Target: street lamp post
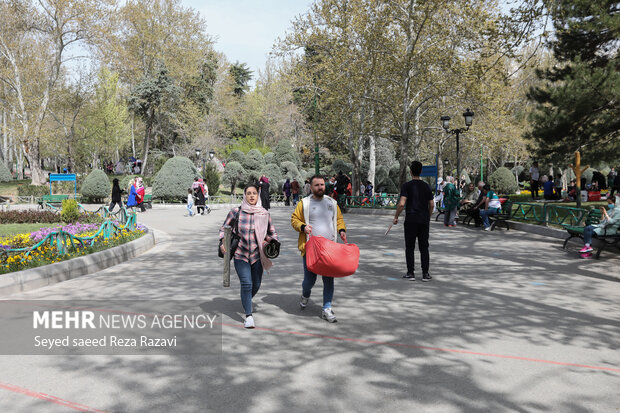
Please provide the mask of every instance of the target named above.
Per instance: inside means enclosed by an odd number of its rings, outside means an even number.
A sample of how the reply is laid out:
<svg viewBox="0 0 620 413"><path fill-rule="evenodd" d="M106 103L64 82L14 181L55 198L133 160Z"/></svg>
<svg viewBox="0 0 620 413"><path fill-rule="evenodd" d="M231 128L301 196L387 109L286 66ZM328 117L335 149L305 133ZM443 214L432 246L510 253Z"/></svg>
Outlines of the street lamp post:
<svg viewBox="0 0 620 413"><path fill-rule="evenodd" d="M449 123L451 119L449 116L441 116L442 125L446 133L452 134L456 134L456 143L457 165L457 188L461 189L460 188L460 146L459 137L461 133L468 131L473 122L474 113L468 108L463 114L465 122L466 128L458 128L450 130L449 127Z"/></svg>

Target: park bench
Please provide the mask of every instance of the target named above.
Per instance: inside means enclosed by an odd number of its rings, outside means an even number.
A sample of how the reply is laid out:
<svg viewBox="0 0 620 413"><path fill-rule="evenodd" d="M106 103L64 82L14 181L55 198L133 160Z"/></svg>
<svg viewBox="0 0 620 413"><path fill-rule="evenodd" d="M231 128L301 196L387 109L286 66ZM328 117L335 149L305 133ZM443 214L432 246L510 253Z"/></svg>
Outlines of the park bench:
<svg viewBox="0 0 620 413"><path fill-rule="evenodd" d="M40 208L43 209L47 206L51 207L56 208L62 205L63 200L69 199L69 195L50 195L46 194L37 200Z"/></svg>
<svg viewBox="0 0 620 413"><path fill-rule="evenodd" d="M595 256L596 259L599 259L601 252L608 247L614 247L620 250L620 233L608 234L604 233L600 236L595 233L592 236L600 241L600 245L597 249ZM566 229L569 235L565 240L562 248L565 249L569 241L573 238L581 238L583 241L585 226L567 226ZM586 218L586 225L594 225L600 223L602 215L598 209L592 209L588 214Z"/></svg>
<svg viewBox="0 0 620 413"><path fill-rule="evenodd" d="M153 198L152 194L148 194L144 196L143 205L147 208L151 209L152 207L152 202Z"/></svg>
<svg viewBox="0 0 620 413"><path fill-rule="evenodd" d="M500 213L493 215L488 215L491 222L491 231L493 231L498 224L505 226L507 230L510 230L508 221L511 217L512 211L512 201L508 200L504 198L500 198L500 202L502 202L501 211Z"/></svg>

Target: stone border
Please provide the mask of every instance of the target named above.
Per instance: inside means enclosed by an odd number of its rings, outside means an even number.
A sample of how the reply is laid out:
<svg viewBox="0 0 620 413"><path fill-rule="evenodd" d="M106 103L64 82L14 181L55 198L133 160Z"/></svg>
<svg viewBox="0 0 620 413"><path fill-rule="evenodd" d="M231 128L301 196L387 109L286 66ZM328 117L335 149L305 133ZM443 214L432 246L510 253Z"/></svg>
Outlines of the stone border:
<svg viewBox="0 0 620 413"><path fill-rule="evenodd" d="M126 261L139 255L152 248L155 244L154 231L147 229L146 234L139 238L128 243L102 251L60 262L15 272L0 275L0 297L15 293L27 291L45 286L50 285L99 271Z"/></svg>

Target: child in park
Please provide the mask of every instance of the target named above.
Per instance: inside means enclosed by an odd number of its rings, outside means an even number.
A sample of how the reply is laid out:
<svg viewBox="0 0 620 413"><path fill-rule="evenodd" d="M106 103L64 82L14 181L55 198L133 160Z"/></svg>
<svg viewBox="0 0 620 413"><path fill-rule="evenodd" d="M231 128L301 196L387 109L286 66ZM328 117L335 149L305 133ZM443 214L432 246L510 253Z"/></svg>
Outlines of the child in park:
<svg viewBox="0 0 620 413"><path fill-rule="evenodd" d="M194 201L193 203L193 199L192 190L190 187L188 190L187 202L187 206L188 214L191 218L193 216L193 212L192 210Z"/></svg>

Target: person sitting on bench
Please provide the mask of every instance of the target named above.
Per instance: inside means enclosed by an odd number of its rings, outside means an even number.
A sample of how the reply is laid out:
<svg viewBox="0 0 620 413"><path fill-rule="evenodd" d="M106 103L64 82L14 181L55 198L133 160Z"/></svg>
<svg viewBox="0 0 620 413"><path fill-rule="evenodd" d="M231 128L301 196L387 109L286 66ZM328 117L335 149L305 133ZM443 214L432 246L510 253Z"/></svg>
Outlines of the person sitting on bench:
<svg viewBox="0 0 620 413"><path fill-rule="evenodd" d="M489 221L489 216L497 214L501 211L501 203L499 197L495 192L491 190L490 186L487 184L483 186L483 191L486 193L485 208L480 210L480 215L483 221L485 231L491 231L491 225Z"/></svg>
<svg viewBox="0 0 620 413"><path fill-rule="evenodd" d="M620 226L620 211L615 207L616 197L608 197L607 202L608 202L609 214L602 205L600 208L602 216L602 219L600 223L596 225L587 225L584 229L584 246L580 251L582 258L589 258L593 249L591 246L591 242L593 234L600 235L610 235L617 234Z"/></svg>
<svg viewBox="0 0 620 413"><path fill-rule="evenodd" d="M478 181L478 197L473 206L471 213L473 215L475 223L475 227L479 227L483 222L480 213L481 208L484 209L485 204L486 200L486 196L487 192L486 193L484 189L485 183L482 181Z"/></svg>

